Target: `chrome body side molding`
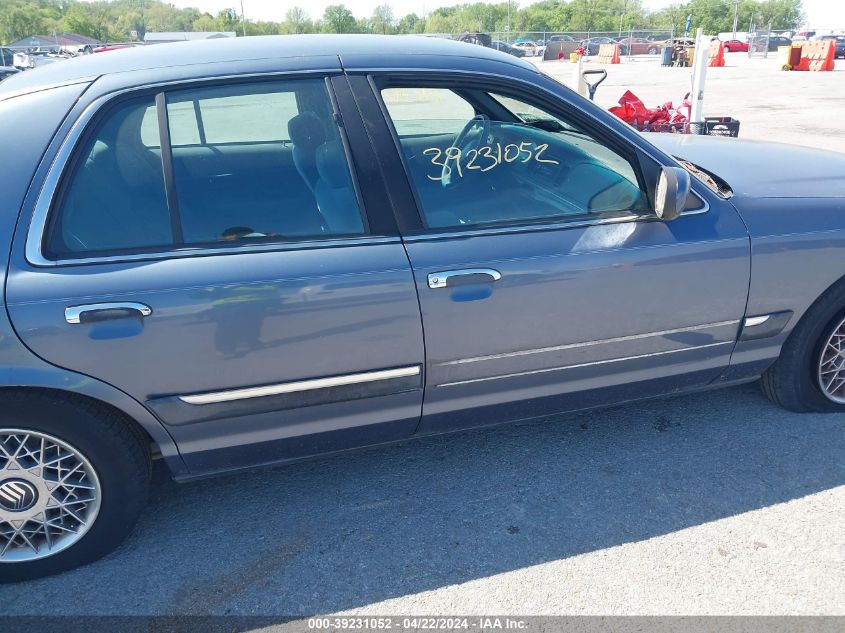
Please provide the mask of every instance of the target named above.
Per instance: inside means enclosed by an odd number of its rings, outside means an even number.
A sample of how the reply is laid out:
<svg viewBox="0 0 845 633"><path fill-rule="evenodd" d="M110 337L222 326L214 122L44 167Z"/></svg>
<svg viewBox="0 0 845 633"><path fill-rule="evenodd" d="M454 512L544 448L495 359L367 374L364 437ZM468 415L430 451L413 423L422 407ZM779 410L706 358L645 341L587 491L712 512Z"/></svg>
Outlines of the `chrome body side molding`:
<svg viewBox="0 0 845 633"><path fill-rule="evenodd" d="M178 396L179 401L193 405L202 405L219 403L315 390L407 377L416 376L422 372L419 365L406 367L323 378L231 390Z"/></svg>

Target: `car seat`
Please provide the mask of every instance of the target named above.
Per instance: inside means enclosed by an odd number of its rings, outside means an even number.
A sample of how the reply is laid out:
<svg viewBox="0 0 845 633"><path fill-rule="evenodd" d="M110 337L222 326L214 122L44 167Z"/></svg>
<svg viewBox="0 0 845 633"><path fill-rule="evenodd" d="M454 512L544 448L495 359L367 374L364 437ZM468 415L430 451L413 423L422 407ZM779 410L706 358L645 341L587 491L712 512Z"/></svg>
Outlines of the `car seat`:
<svg viewBox="0 0 845 633"><path fill-rule="evenodd" d="M319 176L316 161L316 152L326 141L326 132L322 121L314 112L306 111L292 118L288 123L288 132L293 145L292 158L297 170L310 189L313 191Z"/></svg>
<svg viewBox="0 0 845 633"><path fill-rule="evenodd" d="M364 227L356 197L353 189L343 148L339 142L333 141L321 145L316 152L316 164L318 175L314 188L314 193L319 210L328 225L329 234L360 234L364 232Z"/></svg>

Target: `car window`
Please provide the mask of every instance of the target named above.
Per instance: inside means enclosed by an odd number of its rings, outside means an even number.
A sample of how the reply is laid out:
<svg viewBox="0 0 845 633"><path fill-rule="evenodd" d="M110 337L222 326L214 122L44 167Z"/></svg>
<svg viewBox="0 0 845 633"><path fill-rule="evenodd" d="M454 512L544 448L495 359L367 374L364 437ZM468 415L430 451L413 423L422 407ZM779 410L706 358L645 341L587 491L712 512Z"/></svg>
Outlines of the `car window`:
<svg viewBox="0 0 845 633"><path fill-rule="evenodd" d="M59 209L54 215L46 251L57 256L69 256L92 252L160 248L172 245L173 239L161 165L154 96L124 103L110 111L82 148L71 177L60 198ZM146 142L155 144L154 148L146 145L141 135L142 124L145 130Z"/></svg>
<svg viewBox="0 0 845 633"><path fill-rule="evenodd" d="M324 80L315 79L213 87L171 92L166 95L173 177L171 205L165 188L158 114L153 96L126 102L108 112L81 148L72 173L66 176L58 203L53 212L45 250L54 256L72 257L90 253L159 250L183 246L323 239L367 233L339 131Z"/></svg>
<svg viewBox="0 0 845 633"><path fill-rule="evenodd" d="M250 239L280 239L364 234L365 230L339 131L324 82L320 80L295 81L198 89L168 94L168 110L172 142L175 185L183 227L184 239L187 244Z"/></svg>
<svg viewBox="0 0 845 633"><path fill-rule="evenodd" d="M382 91L382 97L386 108L399 136L442 134L454 134L461 130L468 119L475 115L474 108L465 100L449 89L423 88L389 88Z"/></svg>
<svg viewBox="0 0 845 633"><path fill-rule="evenodd" d="M397 126L400 144L420 201L427 226L437 228L553 222L645 212L649 209L647 196L640 187L636 171L629 160L574 123L551 115L543 109L524 100L509 96L481 93L475 103L491 97L507 110L496 109L467 116L456 133L451 121L440 129L432 128L428 134L403 134Z"/></svg>

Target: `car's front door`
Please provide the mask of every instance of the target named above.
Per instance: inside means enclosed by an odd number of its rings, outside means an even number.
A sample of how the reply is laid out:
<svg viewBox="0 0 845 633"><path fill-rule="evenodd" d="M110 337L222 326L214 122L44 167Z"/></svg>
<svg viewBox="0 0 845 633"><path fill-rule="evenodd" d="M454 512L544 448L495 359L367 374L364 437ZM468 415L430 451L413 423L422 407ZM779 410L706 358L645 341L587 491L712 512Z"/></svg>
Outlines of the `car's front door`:
<svg viewBox="0 0 845 633"><path fill-rule="evenodd" d="M642 397L709 383L728 365L745 307L749 278L749 243L744 226L731 206L699 185L687 212L675 221L661 222L654 215L640 160L653 160L576 110L526 86L466 78L432 83L404 76L400 82L377 76L374 80L410 179L423 222L417 230L406 230L405 241L414 272L423 316L427 358L427 379L421 431L487 423Z"/></svg>
<svg viewBox="0 0 845 633"><path fill-rule="evenodd" d="M416 291L406 254L396 229L377 208L386 197L376 183L360 192L355 175L371 158L347 131L361 124L356 111L340 112L326 77L310 77L146 92L101 107L65 163L61 152L36 209L26 248L15 255L7 286L7 305L18 334L35 353L55 364L108 382L149 406L165 423L193 472L264 462L403 437L415 429L421 411L423 344ZM49 189L54 178L60 183L53 197Z"/></svg>

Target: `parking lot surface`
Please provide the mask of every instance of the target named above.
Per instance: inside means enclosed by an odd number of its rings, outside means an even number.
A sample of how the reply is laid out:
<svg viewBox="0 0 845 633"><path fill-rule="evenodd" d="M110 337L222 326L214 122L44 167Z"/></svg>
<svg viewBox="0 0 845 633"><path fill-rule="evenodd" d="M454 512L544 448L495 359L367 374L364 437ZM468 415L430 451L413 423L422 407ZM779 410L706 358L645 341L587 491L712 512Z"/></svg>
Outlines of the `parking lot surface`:
<svg viewBox="0 0 845 633"><path fill-rule="evenodd" d="M34 582L0 586L0 612L11 615L249 615L277 617L341 612L380 614L845 614L845 415L795 415L772 406L752 384L739 387L522 424L422 439L308 462L183 484L170 483L163 468L157 469L148 511L134 535L113 555L86 568ZM709 69L705 112L741 119L741 137L791 142L845 151L845 91L845 66L832 73L784 73L774 59L758 60L734 53L725 68ZM654 59L612 65L596 99L608 107L629 87L651 106L684 96L689 70L662 68ZM540 62L539 67L569 84L573 70L570 63Z"/></svg>
<svg viewBox="0 0 845 633"><path fill-rule="evenodd" d="M0 587L0 604L6 614L302 615L350 612L384 614L845 614L845 533L845 422L842 415L794 415L774 407L750 385L685 397L636 404L549 420L418 440L315 461L183 484L170 483L158 472L148 511L135 534L113 555L88 567L40 581Z"/></svg>
<svg viewBox="0 0 845 633"><path fill-rule="evenodd" d="M787 72L780 70L776 53L770 53L767 59L749 57L744 53L726 54L726 67L708 68L705 86L704 116L729 116L741 120L740 138L799 144L845 152L845 77L845 60L837 60L834 72ZM679 106L690 87L690 68L661 67L655 56L636 56L623 59L620 65L604 65L589 61L584 64L584 68L605 68L609 76L597 89L595 101L604 107L614 106L625 91L631 89L649 107L656 107L670 101ZM530 58L540 69L567 85L573 86L574 64L567 61L542 62L537 58Z"/></svg>

